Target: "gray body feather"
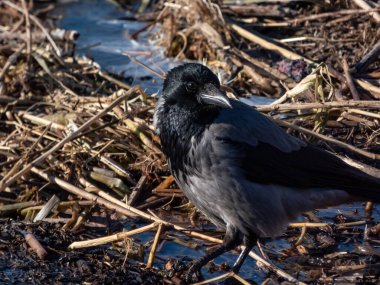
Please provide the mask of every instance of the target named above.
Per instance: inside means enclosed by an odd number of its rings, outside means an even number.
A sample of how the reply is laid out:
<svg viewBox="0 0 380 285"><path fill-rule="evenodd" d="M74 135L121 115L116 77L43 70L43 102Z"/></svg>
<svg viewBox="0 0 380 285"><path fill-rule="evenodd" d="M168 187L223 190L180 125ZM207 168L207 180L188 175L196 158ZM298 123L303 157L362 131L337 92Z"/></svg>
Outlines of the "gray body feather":
<svg viewBox="0 0 380 285"><path fill-rule="evenodd" d="M327 206L340 204L349 200L350 195L346 191L321 188L299 189L270 184L264 185L247 180L239 164L242 153L237 149L226 147L220 138L229 138L239 142L248 142L254 147L260 142L268 143L281 150L287 152L296 151L305 146L305 143L284 133L282 129L274 125L271 120L239 102L232 101L233 109L224 111L204 132L201 140L197 142L193 137L191 141L191 160L186 166L185 171L181 171L175 174L177 182L186 195L213 223L223 228L228 224L234 225L245 235L255 234L262 237L273 237L281 234L289 221L305 211ZM239 117L233 116L237 110ZM271 175L276 176L276 168Z"/></svg>

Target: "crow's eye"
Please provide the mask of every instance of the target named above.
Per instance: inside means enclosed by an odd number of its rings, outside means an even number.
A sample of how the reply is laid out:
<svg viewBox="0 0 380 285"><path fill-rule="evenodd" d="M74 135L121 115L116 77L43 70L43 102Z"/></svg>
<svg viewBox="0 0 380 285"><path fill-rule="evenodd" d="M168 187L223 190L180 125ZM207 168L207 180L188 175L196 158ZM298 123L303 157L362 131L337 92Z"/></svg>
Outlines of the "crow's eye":
<svg viewBox="0 0 380 285"><path fill-rule="evenodd" d="M186 87L187 91L192 92L196 91L197 87L197 84L195 82L191 81L190 81L186 83Z"/></svg>

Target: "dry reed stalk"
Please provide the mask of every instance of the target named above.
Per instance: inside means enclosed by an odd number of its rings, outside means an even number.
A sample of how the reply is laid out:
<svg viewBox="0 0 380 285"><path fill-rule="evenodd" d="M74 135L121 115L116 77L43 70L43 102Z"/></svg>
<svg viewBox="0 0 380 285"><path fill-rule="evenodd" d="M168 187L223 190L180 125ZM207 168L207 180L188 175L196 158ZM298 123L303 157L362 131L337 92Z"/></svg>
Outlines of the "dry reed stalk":
<svg viewBox="0 0 380 285"><path fill-rule="evenodd" d="M146 268L152 268L154 261L155 256L162 229L163 226L162 223L159 223L158 225L158 229L157 229L155 237L149 255L147 263Z"/></svg>
<svg viewBox="0 0 380 285"><path fill-rule="evenodd" d="M125 238L148 231L152 230L157 227L158 223L153 223L146 226L132 230L125 232L119 232L119 233L104 237L88 240L78 242L74 242L68 246L70 250L101 245L107 243L124 240Z"/></svg>
<svg viewBox="0 0 380 285"><path fill-rule="evenodd" d="M233 273L231 272L229 272L215 277L213 278L212 278L199 282L193 283L193 285L199 285L210 284L212 282L224 279L232 276Z"/></svg>
<svg viewBox="0 0 380 285"><path fill-rule="evenodd" d="M37 255L41 260L44 260L47 255L47 251L45 249L41 244L35 237L32 233L25 233L24 236L25 240L30 247Z"/></svg>
<svg viewBox="0 0 380 285"><path fill-rule="evenodd" d="M313 228L318 227L323 227L330 226L330 224L326 223L313 223L303 222L299 222L297 223L289 223L288 226L293 227L299 227L304 228L305 226L305 228L309 227Z"/></svg>
<svg viewBox="0 0 380 285"><path fill-rule="evenodd" d="M4 214L3 213L16 211L33 206L39 205L41 203L34 201L28 201L26 202L22 202L6 205L1 205L0 208L0 215Z"/></svg>
<svg viewBox="0 0 380 285"><path fill-rule="evenodd" d="M39 27L46 37L50 43L53 48L53 49L58 57L61 57L61 52L59 48L57 46L54 40L53 40L48 32L43 26L38 18L33 15L30 15L29 13L29 18ZM4 4L14 9L23 14L24 14L24 10L13 3L7 0L4 0L3 3Z"/></svg>
<svg viewBox="0 0 380 285"><path fill-rule="evenodd" d="M326 102L304 103L287 103L281 104L259 105L255 106L260 112L280 111L305 110L318 109L324 109L326 110L334 108L357 108L376 109L380 108L380 101L365 101L363 100L359 101L355 101L349 100L351 101L338 101Z"/></svg>
<svg viewBox="0 0 380 285"><path fill-rule="evenodd" d="M284 126L303 133L310 135L319 139L336 145L352 152L368 158L376 160L380 160L380 154L372 153L358 148L351 145L327 136L310 130L281 120L275 119L274 120L275 122L281 126Z"/></svg>
<svg viewBox="0 0 380 285"><path fill-rule="evenodd" d="M22 6L25 16L26 35L27 50L28 62L29 64L32 47L31 49L32 44L31 27L30 20L29 11L25 1L26 0L22 0L21 2Z"/></svg>
<svg viewBox="0 0 380 285"><path fill-rule="evenodd" d="M164 179L154 190L160 190L168 188L174 181L174 179L173 175L170 175Z"/></svg>
<svg viewBox="0 0 380 285"><path fill-rule="evenodd" d="M372 8L366 1L362 0L354 0L355 4L361 8L367 11L373 10L372 9ZM380 21L380 14L376 12L370 12L370 14L376 21L378 24Z"/></svg>
<svg viewBox="0 0 380 285"><path fill-rule="evenodd" d="M346 57L343 57L342 61L343 71L344 69L344 74L346 78L347 84L351 92L352 96L354 100L360 100L360 96L356 87L355 86L353 79L350 73L349 68Z"/></svg>
<svg viewBox="0 0 380 285"><path fill-rule="evenodd" d="M275 51L276 52L289 59L294 60L302 59L308 63L313 64L314 62L308 59L288 50L277 45L267 40L256 32L251 32L235 24L232 24L231 27L233 30L243 37L269 50Z"/></svg>

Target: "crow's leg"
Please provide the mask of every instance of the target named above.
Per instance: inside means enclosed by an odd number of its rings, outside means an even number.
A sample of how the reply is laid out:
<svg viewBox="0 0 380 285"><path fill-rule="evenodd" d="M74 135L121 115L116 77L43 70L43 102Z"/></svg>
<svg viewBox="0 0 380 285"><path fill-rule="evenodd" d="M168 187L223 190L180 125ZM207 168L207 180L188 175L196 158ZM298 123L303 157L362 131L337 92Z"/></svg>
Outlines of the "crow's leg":
<svg viewBox="0 0 380 285"><path fill-rule="evenodd" d="M253 237L247 238L245 235L243 241L243 242L245 246L244 251L243 249L232 268L232 271L236 274L238 274L239 271L244 262L244 261L253 247L257 240L257 238L255 237L251 238Z"/></svg>
<svg viewBox="0 0 380 285"><path fill-rule="evenodd" d="M210 261L214 259L220 255L226 252L231 250L240 244L241 240L241 238L239 232L231 227L227 227L226 235L225 236L223 240L223 243L211 252L203 256L194 263L189 269L185 276L185 281L188 283L192 282L192 278L193 274L197 272L205 265Z"/></svg>

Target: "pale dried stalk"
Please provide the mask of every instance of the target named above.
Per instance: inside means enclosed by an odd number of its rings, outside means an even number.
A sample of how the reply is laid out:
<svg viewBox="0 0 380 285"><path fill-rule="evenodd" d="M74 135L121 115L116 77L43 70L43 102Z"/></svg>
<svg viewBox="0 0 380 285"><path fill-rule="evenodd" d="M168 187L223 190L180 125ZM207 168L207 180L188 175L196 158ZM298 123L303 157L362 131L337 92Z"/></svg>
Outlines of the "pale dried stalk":
<svg viewBox="0 0 380 285"><path fill-rule="evenodd" d="M126 204L119 200L115 198L106 192L100 189L82 177L81 178L80 176L79 181L85 188L86 186L85 191L90 192L94 192L98 195L106 200L118 205L123 208ZM131 212L126 216L133 217L137 217L135 216L137 215L132 212Z"/></svg>
<svg viewBox="0 0 380 285"><path fill-rule="evenodd" d="M236 274L232 272L231 276L240 282L241 284L246 285L251 285L251 283L243 279L243 278Z"/></svg>
<svg viewBox="0 0 380 285"><path fill-rule="evenodd" d="M355 79L354 81L362 88L371 93L372 96L377 99L380 99L380 87L378 87L372 84L365 80L361 79Z"/></svg>
<svg viewBox="0 0 380 285"><path fill-rule="evenodd" d="M1 205L0 208L0 215L2 215L4 213L15 211L25 208L38 205L41 203L34 201L26 201L28 202L23 202L6 205Z"/></svg>
<svg viewBox="0 0 380 285"><path fill-rule="evenodd" d="M18 58L21 54L23 49L25 48L25 44L22 44L13 54L9 56L7 60L3 66L0 72L0 81L2 81L4 76L9 68L16 62Z"/></svg>
<svg viewBox="0 0 380 285"><path fill-rule="evenodd" d="M148 259L147 263L146 268L151 268L153 265L154 260L156 251L158 246L158 244L162 229L162 223L159 223L158 226L158 228L154 239L150 253Z"/></svg>
<svg viewBox="0 0 380 285"><path fill-rule="evenodd" d="M314 223L304 222L300 222L298 223L289 223L288 226L291 227L313 227L311 228L318 227L325 227L331 225L327 223Z"/></svg>
<svg viewBox="0 0 380 285"><path fill-rule="evenodd" d="M256 106L256 109L262 112L279 111L304 110L317 109L323 109L342 108L346 107L365 108L371 109L372 108L380 108L380 101L355 101L352 100L348 101L339 101L327 102L305 103L298 103L280 104L260 105Z"/></svg>
<svg viewBox="0 0 380 285"><path fill-rule="evenodd" d="M296 243L294 244L297 246L301 244L304 237L307 231L307 227L305 226L303 227L302 228L301 233Z"/></svg>
<svg viewBox="0 0 380 285"><path fill-rule="evenodd" d="M280 54L286 58L293 60L302 59L308 63L314 63L314 62L304 57L279 46L267 40L260 36L256 33L250 32L243 28L235 24L231 24L231 28L243 37L269 50L275 51L276 52Z"/></svg>
<svg viewBox="0 0 380 285"><path fill-rule="evenodd" d="M36 222L41 220L45 218L50 212L60 201L60 200L57 195L53 195L45 205L43 206L34 219L33 222Z"/></svg>
<svg viewBox="0 0 380 285"><path fill-rule="evenodd" d="M273 272L279 276L280 276L292 283L299 285L306 285L306 284L296 279L284 271L278 268L277 267L261 257L252 251L250 251L249 256L263 264L265 266ZM244 246L240 246L241 250L244 250L245 247Z"/></svg>
<svg viewBox="0 0 380 285"><path fill-rule="evenodd" d="M38 18L33 15L29 15L29 17L41 30L43 32L53 48L56 54L60 57L61 55L61 53L59 49L50 35L40 22ZM23 9L19 7L15 4L9 1L6 0L2 2L7 6L11 7L21 13L24 14L24 13Z"/></svg>
<svg viewBox="0 0 380 285"><path fill-rule="evenodd" d="M98 246L107 243L123 240L128 237L144 232L154 229L157 225L159 223L153 223L146 226L140 228L125 232L121 232L108 236L89 240L77 242L74 242L68 246L68 249L72 250L73 249L83 248L87 247Z"/></svg>
<svg viewBox="0 0 380 285"><path fill-rule="evenodd" d="M29 11L27 6L25 0L22 0L21 3L22 3L22 7L24 11L26 28L26 36L27 50L28 60L29 62L30 58L32 42L31 28L30 21Z"/></svg>
<svg viewBox="0 0 380 285"><path fill-rule="evenodd" d="M361 8L368 11L368 10L372 10L372 8L368 3L363 0L354 0L355 4ZM376 12L370 12L370 14L376 21L378 24L380 21L380 14Z"/></svg>
<svg viewBox="0 0 380 285"><path fill-rule="evenodd" d="M344 73L346 80L346 82L350 90L354 100L360 100L360 96L357 89L355 85L351 74L349 68L348 63L346 57L343 57L342 62Z"/></svg>
<svg viewBox="0 0 380 285"><path fill-rule="evenodd" d="M194 285L199 285L210 284L212 282L227 278L232 276L233 272L230 272L226 273L222 275L212 278L199 282L195 283L192 284Z"/></svg>
<svg viewBox="0 0 380 285"><path fill-rule="evenodd" d="M47 252L43 246L41 244L35 237L33 234L29 233L25 233L24 236L25 240L27 243L37 255L41 260L45 259Z"/></svg>
<svg viewBox="0 0 380 285"><path fill-rule="evenodd" d="M307 129L302 127L298 126L292 124L281 120L275 119L273 120L278 124L298 131L315 137L322 140L326 141L353 152L361 155L365 157L373 159L378 160L380 159L380 154L371 153L348 144L335 139L313 131Z"/></svg>

